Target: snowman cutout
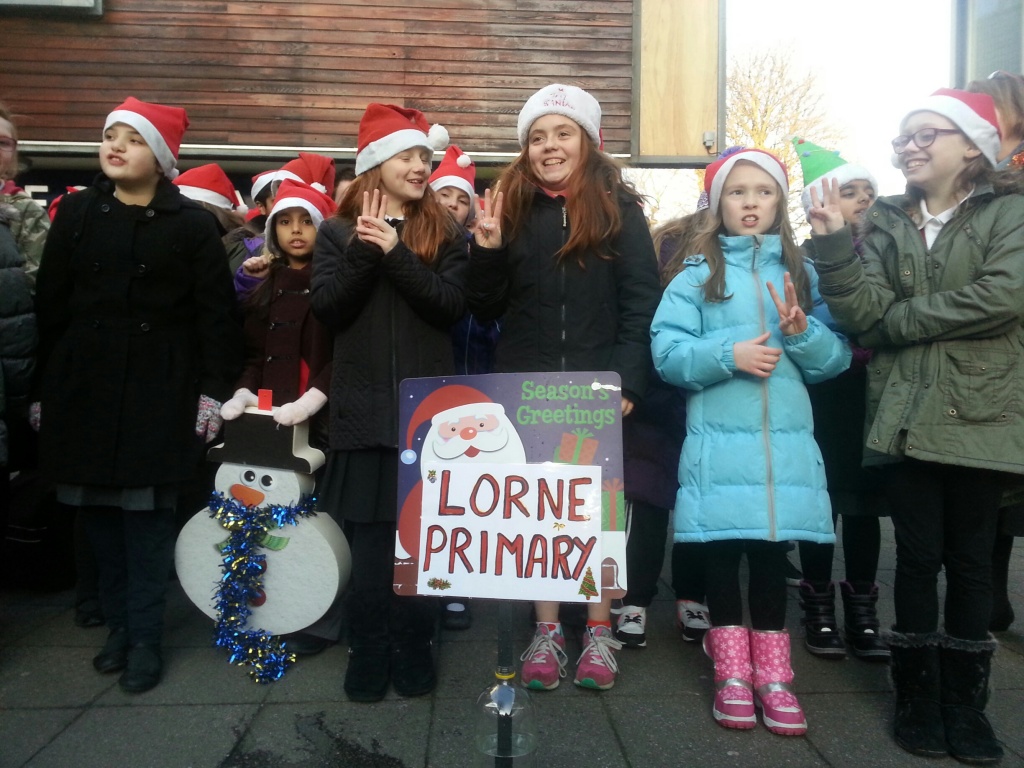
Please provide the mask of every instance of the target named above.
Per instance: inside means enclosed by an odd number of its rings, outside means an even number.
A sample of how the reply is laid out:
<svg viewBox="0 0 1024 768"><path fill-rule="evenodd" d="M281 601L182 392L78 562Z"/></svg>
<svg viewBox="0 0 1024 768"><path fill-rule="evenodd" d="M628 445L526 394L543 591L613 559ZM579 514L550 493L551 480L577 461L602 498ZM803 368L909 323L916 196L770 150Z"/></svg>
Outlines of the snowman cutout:
<svg viewBox="0 0 1024 768"><path fill-rule="evenodd" d="M247 629L259 629L272 636L303 630L323 616L347 584L351 568L348 544L338 525L328 515L312 513L311 506L315 482L312 474L324 464L324 453L308 445L308 421L291 426L279 426L272 417L274 409L247 408L240 418L225 423L225 442L209 451L207 459L221 463L215 478L215 499L222 496L221 507L241 515L263 515L284 510L284 517L296 521L276 528L272 522L258 540L258 554L263 555L261 586L249 596ZM223 556L231 533L211 514L217 503L211 501L211 508L199 511L183 528L176 543L175 563L179 581L187 596L211 619L220 620L217 607L218 588L227 572Z"/></svg>

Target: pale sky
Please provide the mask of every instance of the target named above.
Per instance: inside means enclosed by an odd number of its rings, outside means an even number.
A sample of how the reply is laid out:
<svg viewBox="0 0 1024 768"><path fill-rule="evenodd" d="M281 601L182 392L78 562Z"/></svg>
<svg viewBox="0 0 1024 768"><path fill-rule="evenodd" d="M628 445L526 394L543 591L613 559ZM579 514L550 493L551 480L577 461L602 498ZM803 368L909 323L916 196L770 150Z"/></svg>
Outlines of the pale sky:
<svg viewBox="0 0 1024 768"><path fill-rule="evenodd" d="M951 86L952 17L951 0L821 0L809 3L805 0L722 0L726 6L727 57L742 56L744 51L771 48L790 50L797 73L809 71L816 77L827 108L848 138L844 145L836 148L844 158L871 169L879 183L879 194L898 194L904 190L903 175L890 164L890 140L898 134L899 122L914 104L938 88ZM695 183L690 172L677 172L682 178L672 188L681 192L662 199L661 221L693 211ZM790 178L801 179L799 169L790 169Z"/></svg>

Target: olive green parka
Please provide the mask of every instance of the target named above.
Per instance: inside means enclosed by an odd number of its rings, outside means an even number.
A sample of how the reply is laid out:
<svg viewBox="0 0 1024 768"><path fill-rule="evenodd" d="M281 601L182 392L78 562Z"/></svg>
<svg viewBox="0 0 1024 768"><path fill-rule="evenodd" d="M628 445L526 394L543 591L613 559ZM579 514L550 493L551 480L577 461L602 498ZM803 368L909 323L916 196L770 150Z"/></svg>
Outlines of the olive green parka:
<svg viewBox="0 0 1024 768"><path fill-rule="evenodd" d="M864 465L887 463L905 458L1024 474L1024 196L1017 194L996 195L991 185L979 185L938 235L930 250L906 209L913 204L904 196L879 198L867 213L861 258L856 255L850 226L828 235L813 235L820 292L840 327L875 352L868 366Z"/></svg>

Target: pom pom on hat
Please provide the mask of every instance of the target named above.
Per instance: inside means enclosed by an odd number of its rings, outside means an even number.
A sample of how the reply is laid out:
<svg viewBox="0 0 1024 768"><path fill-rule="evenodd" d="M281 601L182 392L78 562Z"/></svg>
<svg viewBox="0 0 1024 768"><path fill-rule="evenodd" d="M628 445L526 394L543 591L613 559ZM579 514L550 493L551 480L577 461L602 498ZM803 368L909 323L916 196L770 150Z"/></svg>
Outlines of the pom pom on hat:
<svg viewBox="0 0 1024 768"><path fill-rule="evenodd" d="M360 121L357 144L356 174L359 175L379 165L400 152L416 147L423 147L432 151L444 149L450 138L446 129L439 125L429 126L422 111L389 104L370 103Z"/></svg>
<svg viewBox="0 0 1024 768"><path fill-rule="evenodd" d="M299 157L282 166L281 171L293 174L304 183L324 193L333 193L335 181L335 162L333 158L313 153L299 152ZM281 180L292 177L284 175Z"/></svg>
<svg viewBox="0 0 1024 768"><path fill-rule="evenodd" d="M787 171L783 163L774 155L764 150L753 148L743 148L727 156L722 156L708 166L705 172L704 186L709 198L709 209L714 215L718 212L721 193L730 171L738 161L751 162L769 174L780 186L784 198L789 192Z"/></svg>
<svg viewBox="0 0 1024 768"><path fill-rule="evenodd" d="M562 115L570 118L582 128L599 148L603 150L603 138L601 132L601 121L602 113L600 105L596 99L586 91L576 86L557 84L551 84L539 90L528 99L518 115L517 132L521 148L526 146L530 128L537 119L550 114Z"/></svg>
<svg viewBox="0 0 1024 768"><path fill-rule="evenodd" d="M869 182L877 193L878 187L876 179L867 169L862 166L848 162L840 156L838 151L829 150L799 137L795 137L791 140L800 162L804 185L801 195L801 202L806 214L811 209L811 189L816 188L820 200L823 196L824 184L834 179L841 186L855 180L863 180Z"/></svg>
<svg viewBox="0 0 1024 768"><path fill-rule="evenodd" d="M429 186L435 191L450 187L454 187L466 193L470 200L470 212L467 221L474 218L476 207L473 203L475 196L475 165L470 157L462 152L458 146L452 144L447 150L442 160L429 179Z"/></svg>
<svg viewBox="0 0 1024 768"><path fill-rule="evenodd" d="M333 199L319 190L307 184L289 179L284 179L279 187L272 210L267 217L265 232L266 243L279 247L275 235L274 219L277 214L290 208L301 208L310 214L314 227L318 228L326 218L334 213L337 207Z"/></svg>
<svg viewBox="0 0 1024 768"><path fill-rule="evenodd" d="M234 210L237 205L237 197L234 185L220 166L212 163L191 169L182 173L172 182L178 186L182 194L193 200L205 202L226 210Z"/></svg>
<svg viewBox="0 0 1024 768"><path fill-rule="evenodd" d="M1001 140L994 102L990 95L946 88L942 88L937 90L905 115L900 124L900 130L903 131L910 116L918 112L929 111L940 115L951 121L970 141L976 145L994 167L997 163ZM893 164L899 167L894 155Z"/></svg>
<svg viewBox="0 0 1024 768"><path fill-rule="evenodd" d="M176 165L182 139L189 123L186 111L181 108L140 101L134 97L129 97L108 115L104 124L104 132L116 123L122 123L136 130L142 137L153 152L166 178L173 179L178 175Z"/></svg>

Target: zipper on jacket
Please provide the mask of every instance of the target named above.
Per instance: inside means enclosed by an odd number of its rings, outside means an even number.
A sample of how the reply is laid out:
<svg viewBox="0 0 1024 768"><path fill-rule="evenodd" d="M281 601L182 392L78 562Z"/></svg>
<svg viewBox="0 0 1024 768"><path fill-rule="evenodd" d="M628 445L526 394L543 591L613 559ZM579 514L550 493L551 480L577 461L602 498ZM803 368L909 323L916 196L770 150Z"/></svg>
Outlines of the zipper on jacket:
<svg viewBox="0 0 1024 768"><path fill-rule="evenodd" d="M770 431L769 404L769 379L762 379L761 384L762 433L766 465L766 497L768 508L768 541L775 541L777 537L772 453ZM758 263L760 243L755 237L752 271L757 299L760 324L760 332L764 333L767 329L764 300L759 273Z"/></svg>
<svg viewBox="0 0 1024 768"><path fill-rule="evenodd" d="M565 259L563 254L559 264L559 285L560 307L560 331L561 335L560 342L560 371L566 371L566 356L565 352L566 342L566 299L565 295L566 283ZM561 206L562 220L562 248L564 248L567 241L567 210L565 205Z"/></svg>

